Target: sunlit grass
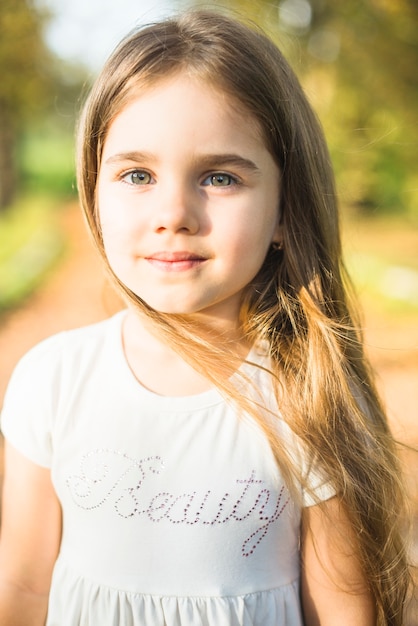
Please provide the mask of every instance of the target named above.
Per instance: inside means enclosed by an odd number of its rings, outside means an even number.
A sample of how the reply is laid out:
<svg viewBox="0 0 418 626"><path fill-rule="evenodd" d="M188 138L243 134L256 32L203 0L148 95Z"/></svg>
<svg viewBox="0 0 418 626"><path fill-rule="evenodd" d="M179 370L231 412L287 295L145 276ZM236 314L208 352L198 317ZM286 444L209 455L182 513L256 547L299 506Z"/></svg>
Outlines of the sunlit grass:
<svg viewBox="0 0 418 626"><path fill-rule="evenodd" d="M62 252L64 247L64 236L59 227L58 220L57 201L44 196L34 197L23 198L6 212L0 216L0 312L12 308L33 291L41 282L45 274Z"/></svg>
<svg viewBox="0 0 418 626"><path fill-rule="evenodd" d="M380 256L364 253L348 254L347 262L351 275L357 287L358 293L367 301L373 300L375 305L382 307L389 313L402 313L407 314L416 312L418 315L418 271L407 265L392 264L384 261Z"/></svg>
<svg viewBox="0 0 418 626"><path fill-rule="evenodd" d="M32 129L30 133L26 134L22 143L19 156L23 187L34 194L47 190L48 193L70 195L75 193L74 137L72 132L53 127L46 123L38 129Z"/></svg>
<svg viewBox="0 0 418 626"><path fill-rule="evenodd" d="M418 224L405 218L386 216L380 217L351 219L344 222L344 246L346 263L360 297L366 307L390 315L409 317L414 316L418 317Z"/></svg>

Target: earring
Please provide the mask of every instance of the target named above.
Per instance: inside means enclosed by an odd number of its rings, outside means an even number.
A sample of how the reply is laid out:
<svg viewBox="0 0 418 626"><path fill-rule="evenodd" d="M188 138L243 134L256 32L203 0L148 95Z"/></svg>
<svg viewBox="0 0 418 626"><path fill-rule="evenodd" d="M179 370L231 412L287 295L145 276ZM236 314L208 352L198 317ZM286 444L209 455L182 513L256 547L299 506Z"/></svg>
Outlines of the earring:
<svg viewBox="0 0 418 626"><path fill-rule="evenodd" d="M283 241L279 241L281 242L272 242L271 246L274 251L279 251L283 250Z"/></svg>

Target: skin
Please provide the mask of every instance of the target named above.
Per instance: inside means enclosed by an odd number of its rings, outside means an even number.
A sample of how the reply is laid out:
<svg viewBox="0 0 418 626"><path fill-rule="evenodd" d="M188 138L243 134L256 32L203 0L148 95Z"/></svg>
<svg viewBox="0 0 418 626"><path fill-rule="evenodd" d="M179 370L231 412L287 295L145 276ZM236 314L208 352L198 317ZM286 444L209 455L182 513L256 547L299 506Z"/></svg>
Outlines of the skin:
<svg viewBox="0 0 418 626"><path fill-rule="evenodd" d="M46 620L48 596L53 568L59 549L61 534L61 509L51 482L49 470L36 465L22 455L6 441L5 448L5 473L3 487L1 536L0 547L0 624L7 626L42 626Z"/></svg>
<svg viewBox="0 0 418 626"><path fill-rule="evenodd" d="M104 146L97 188L98 209L104 245L109 264L118 277L133 291L155 309L161 312L184 315L240 344L238 317L242 291L260 269L271 243L281 239L279 220L280 171L264 143L259 125L245 113L238 113L240 107L214 88L184 74L176 74L137 94L111 124ZM137 378L148 388L165 395L184 395L198 393L208 388L209 383L157 338L135 311L131 310L123 328L126 357ZM171 376L161 377L162 368L169 368ZM244 358L249 346L239 345Z"/></svg>
<svg viewBox="0 0 418 626"><path fill-rule="evenodd" d="M335 624L346 626L376 626L376 607L368 589L356 555L356 539L353 535L347 514L337 498L332 498L322 504L305 508L302 513L301 552L302 569L301 574L301 594L306 626L335 626Z"/></svg>
<svg viewBox="0 0 418 626"><path fill-rule="evenodd" d="M104 148L97 189L99 213L106 255L113 270L124 283L151 306L161 312L186 314L213 320L216 325L223 322L236 327L242 290L258 272L272 242L280 240L279 217L280 171L264 144L258 125L246 115L237 113L236 107L219 92L183 74L166 79L137 97L118 115L110 127Z"/></svg>
<svg viewBox="0 0 418 626"><path fill-rule="evenodd" d="M137 94L112 122L105 142L97 189L99 215L106 254L113 271L133 291L158 311L187 316L203 329L213 328L213 336L233 339L244 356L248 347L241 339L238 324L239 305L242 291L260 269L271 243L281 241L279 217L280 171L264 144L258 124L231 99L209 85L184 74L176 74ZM6 443L6 469L3 498L2 536L0 546L0 623L6 626L42 626L45 622L50 581L61 538L61 510L51 482L49 471L34 464ZM350 527L347 516L334 498L323 504L304 509L302 529L302 600L306 626L372 626L375 622L373 602L367 593L355 552L347 549ZM122 335L126 357L133 372L143 385L163 395L184 395L202 392L210 385L154 334L143 317L131 307L125 321Z"/></svg>

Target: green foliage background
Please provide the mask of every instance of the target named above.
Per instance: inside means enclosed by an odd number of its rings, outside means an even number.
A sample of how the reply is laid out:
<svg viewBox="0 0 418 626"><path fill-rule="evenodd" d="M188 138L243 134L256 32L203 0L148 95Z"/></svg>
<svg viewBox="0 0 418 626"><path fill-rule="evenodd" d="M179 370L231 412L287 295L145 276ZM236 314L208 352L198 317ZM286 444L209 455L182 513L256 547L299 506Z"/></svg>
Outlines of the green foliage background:
<svg viewBox="0 0 418 626"><path fill-rule="evenodd" d="M367 214L400 213L418 219L418 171L416 165L418 150L418 5L416 0L261 0L221 0L217 2L173 0L173 10L186 6L211 7L231 12L254 21L266 30L285 52L300 77L325 129L332 155L343 205ZM16 164L15 172L9 167L9 175L14 176L19 191L41 187L70 192L72 188L72 150L74 121L79 107L79 96L87 71L58 61L45 46L43 32L50 16L40 10L33 0L1 0L0 10L0 138L6 128L11 142L8 147L10 159ZM0 207L1 203L2 160L0 156ZM52 163L48 156L54 152L56 156Z"/></svg>
<svg viewBox="0 0 418 626"><path fill-rule="evenodd" d="M323 124L332 155L344 217L379 221L400 218L404 227L417 230L418 222L418 4L415 0L249 0L223 0L208 3L197 0L173 0L173 11L188 6L200 6L225 11L256 22L275 40L290 60ZM35 0L0 0L0 244L3 248L0 258L0 311L4 301L9 307L15 300L6 297L5 277L13 274L11 260L20 258L19 247L30 248L29 239L33 236L36 245L51 249L51 253L37 256L53 261L61 253L52 236L42 240L27 227L31 222L27 217L28 205L44 204L44 211L34 212L47 230L55 229L57 242L62 241L54 216L67 200L75 197L74 157L73 152L75 123L91 70L59 61L46 46L44 38L45 27L50 17ZM19 283L33 284L32 270L18 271ZM21 297L26 288L19 288L16 292ZM365 273L366 263L363 259L361 272ZM17 248L5 244L14 241Z"/></svg>
<svg viewBox="0 0 418 626"><path fill-rule="evenodd" d="M367 214L397 213L418 220L418 170L416 165L418 153L418 4L415 0L274 0L225 0L214 5L246 16L263 27L284 51L303 83L309 97L323 124L332 155L343 206ZM207 6L207 3L194 2L194 6Z"/></svg>

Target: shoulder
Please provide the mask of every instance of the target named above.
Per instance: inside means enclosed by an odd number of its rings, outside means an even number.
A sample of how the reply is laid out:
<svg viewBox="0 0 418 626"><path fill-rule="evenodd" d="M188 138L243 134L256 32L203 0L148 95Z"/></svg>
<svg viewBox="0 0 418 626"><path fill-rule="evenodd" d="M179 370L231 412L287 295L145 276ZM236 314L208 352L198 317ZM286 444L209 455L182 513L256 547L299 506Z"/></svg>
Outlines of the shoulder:
<svg viewBox="0 0 418 626"><path fill-rule="evenodd" d="M62 332L42 341L26 353L18 363L10 379L1 413L1 428L6 438L21 452L36 463L46 467L50 466L52 450L51 434L56 423L72 396L77 396L78 390L85 380L97 369L96 365L103 361L103 350L112 350L117 343L111 339L119 336L124 313L120 313L103 322L73 330Z"/></svg>
<svg viewBox="0 0 418 626"><path fill-rule="evenodd" d="M78 361L83 360L83 354L87 357L92 356L102 349L108 340L113 334L117 335L122 323L123 311L114 316L103 321L83 327L65 331L55 334L43 340L30 349L20 360L15 369L15 373L30 368L35 368L39 366L46 367L49 363L55 367L64 362Z"/></svg>
<svg viewBox="0 0 418 626"><path fill-rule="evenodd" d="M63 379L67 377L69 371L77 373L91 366L93 361L100 358L102 352L109 343L110 337L118 337L123 317L123 311L114 316L101 322L72 330L60 332L42 341L29 350L19 361L12 374L6 395L5 403L12 392L22 393L23 390L35 392L38 387L58 389Z"/></svg>

